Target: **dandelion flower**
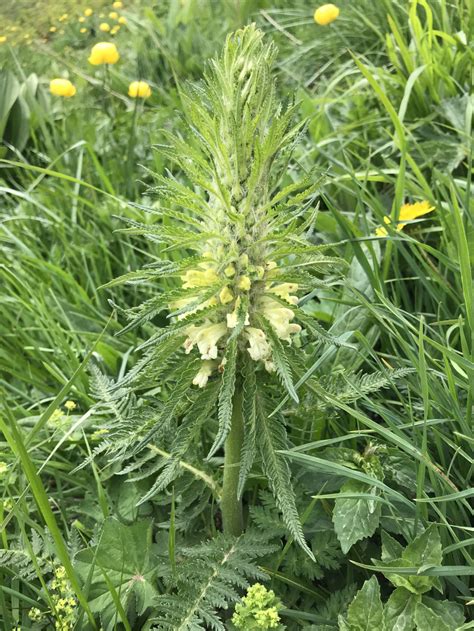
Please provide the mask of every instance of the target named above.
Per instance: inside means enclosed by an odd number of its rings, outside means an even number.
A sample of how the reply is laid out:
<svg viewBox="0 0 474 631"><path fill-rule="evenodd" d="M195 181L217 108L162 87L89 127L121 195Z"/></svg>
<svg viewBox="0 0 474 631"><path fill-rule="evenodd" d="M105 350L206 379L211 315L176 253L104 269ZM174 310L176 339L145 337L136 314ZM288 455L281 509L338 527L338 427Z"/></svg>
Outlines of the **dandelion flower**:
<svg viewBox="0 0 474 631"><path fill-rule="evenodd" d="M317 8L314 14L314 19L316 23L320 25L325 26L331 23L337 19L340 13L339 8L335 5L330 3L321 6Z"/></svg>
<svg viewBox="0 0 474 631"><path fill-rule="evenodd" d="M93 65L113 64L117 63L120 57L119 53L115 44L108 42L101 42L96 44L95 44L91 50L91 53L88 59L89 63Z"/></svg>
<svg viewBox="0 0 474 631"><path fill-rule="evenodd" d="M50 91L53 95L68 98L74 96L76 93L76 89L74 85L67 79L57 78L50 81Z"/></svg>
<svg viewBox="0 0 474 631"><path fill-rule="evenodd" d="M109 24L107 22L103 22L99 25L99 29L103 32L109 32L111 28Z"/></svg>
<svg viewBox="0 0 474 631"><path fill-rule="evenodd" d="M397 224L395 229L398 233L406 226L406 222L412 221L433 211L435 207L430 205L429 201L423 200L425 201L405 204L401 207ZM389 233L385 227L378 227L375 232L377 236L384 237ZM388 225L392 223L391 219L388 216L384 217L384 222Z"/></svg>

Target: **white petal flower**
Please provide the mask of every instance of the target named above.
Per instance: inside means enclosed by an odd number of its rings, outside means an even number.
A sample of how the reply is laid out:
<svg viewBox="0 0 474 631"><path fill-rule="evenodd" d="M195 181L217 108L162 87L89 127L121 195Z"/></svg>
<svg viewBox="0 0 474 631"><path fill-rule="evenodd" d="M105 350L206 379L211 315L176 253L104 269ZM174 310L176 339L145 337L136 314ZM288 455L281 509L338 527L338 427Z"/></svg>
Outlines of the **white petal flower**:
<svg viewBox="0 0 474 631"><path fill-rule="evenodd" d="M248 351L250 356L254 361L263 360L267 360L271 355L271 348L266 337L264 332L260 329L252 327L248 327L245 331L249 344Z"/></svg>
<svg viewBox="0 0 474 631"><path fill-rule="evenodd" d="M207 384L209 378L215 368L216 362L210 361L204 361L201 366L200 369L194 378L192 383L200 388L204 388Z"/></svg>

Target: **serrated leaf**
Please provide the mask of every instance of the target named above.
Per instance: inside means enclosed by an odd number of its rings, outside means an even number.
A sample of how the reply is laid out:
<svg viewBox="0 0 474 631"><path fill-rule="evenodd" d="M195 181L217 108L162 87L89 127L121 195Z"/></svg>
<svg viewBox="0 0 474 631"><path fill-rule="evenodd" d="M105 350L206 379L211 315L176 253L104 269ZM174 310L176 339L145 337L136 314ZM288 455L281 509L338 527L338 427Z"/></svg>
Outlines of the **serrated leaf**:
<svg viewBox="0 0 474 631"><path fill-rule="evenodd" d="M373 631L382 629L383 619L383 607L380 595L380 588L376 577L372 576L369 580L366 581L349 606L347 614L347 623L350 631Z"/></svg>
<svg viewBox="0 0 474 631"><path fill-rule="evenodd" d="M228 345L226 356L227 361L225 365L222 380L218 403L218 431L216 437L207 457L208 459L212 457L224 442L231 428L233 404L232 402L235 389L237 352L237 343L235 339Z"/></svg>
<svg viewBox="0 0 474 631"><path fill-rule="evenodd" d="M415 610L416 606L419 601L419 596L413 594L402 586L393 591L384 608L384 631L412 631L415 627Z"/></svg>
<svg viewBox="0 0 474 631"><path fill-rule="evenodd" d="M336 533L341 545L342 550L345 554L349 551L353 544L360 540L373 535L379 524L381 511L381 504L377 503L371 509L371 504L369 500L362 498L341 498L336 499L333 514L333 521ZM349 480L341 487L340 492L353 494L370 492L371 487L359 481Z"/></svg>
<svg viewBox="0 0 474 631"><path fill-rule="evenodd" d="M452 629L456 629L464 624L465 618L463 612L463 606L454 602L446 600L437 600L423 596L423 603L433 611Z"/></svg>
<svg viewBox="0 0 474 631"><path fill-rule="evenodd" d="M453 631L452 627L444 622L442 618L430 608L422 603L418 603L415 610L415 620L417 627L417 631Z"/></svg>

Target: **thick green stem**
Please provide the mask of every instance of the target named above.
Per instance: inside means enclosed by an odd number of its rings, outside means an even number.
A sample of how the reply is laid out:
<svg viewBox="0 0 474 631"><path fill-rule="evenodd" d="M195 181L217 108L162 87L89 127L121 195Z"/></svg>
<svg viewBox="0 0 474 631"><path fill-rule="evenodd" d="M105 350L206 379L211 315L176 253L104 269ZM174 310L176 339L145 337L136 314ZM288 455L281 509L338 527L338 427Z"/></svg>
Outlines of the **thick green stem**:
<svg viewBox="0 0 474 631"><path fill-rule="evenodd" d="M242 413L242 398L240 390L236 390L233 401L233 408L231 429L225 443L224 473L221 506L224 533L236 536L240 535L243 530L243 518L242 501L237 496L240 468L240 462L244 431L244 427Z"/></svg>

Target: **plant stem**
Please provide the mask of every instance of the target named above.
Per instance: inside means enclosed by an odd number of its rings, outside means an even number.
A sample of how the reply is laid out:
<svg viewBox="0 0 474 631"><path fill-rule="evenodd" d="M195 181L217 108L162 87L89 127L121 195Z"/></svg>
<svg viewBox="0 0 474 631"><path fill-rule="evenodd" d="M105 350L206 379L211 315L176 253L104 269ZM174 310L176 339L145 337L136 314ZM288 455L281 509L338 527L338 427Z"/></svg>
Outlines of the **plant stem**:
<svg viewBox="0 0 474 631"><path fill-rule="evenodd" d="M225 443L224 473L221 506L224 533L236 536L240 535L243 530L243 519L242 500L238 498L237 492L239 479L241 450L243 441L244 429L242 410L242 396L239 388L234 395L231 429Z"/></svg>

